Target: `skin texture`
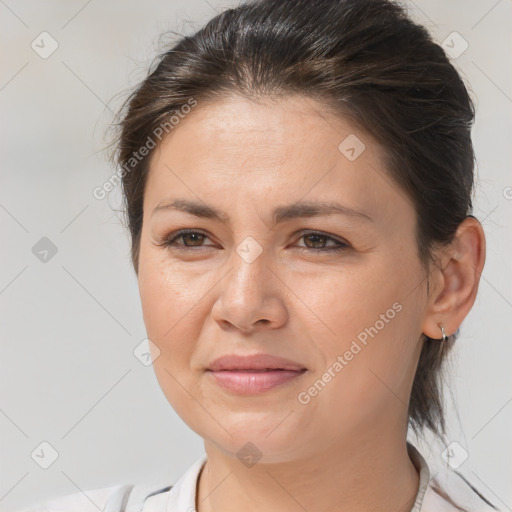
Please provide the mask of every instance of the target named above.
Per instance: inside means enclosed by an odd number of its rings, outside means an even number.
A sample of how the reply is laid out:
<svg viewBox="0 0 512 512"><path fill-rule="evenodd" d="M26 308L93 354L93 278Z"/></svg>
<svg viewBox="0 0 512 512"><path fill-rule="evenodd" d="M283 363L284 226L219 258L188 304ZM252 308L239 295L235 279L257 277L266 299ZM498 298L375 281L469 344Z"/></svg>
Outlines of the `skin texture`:
<svg viewBox="0 0 512 512"><path fill-rule="evenodd" d="M441 339L440 322L448 335L454 332L472 307L485 257L485 238L479 221L468 217L459 227L455 243L439 253L439 266L432 267L429 296L415 241L415 210L409 198L385 174L382 162L384 149L371 137L313 100L299 96L259 103L234 95L221 100L200 103L169 135L153 153L145 194L138 279L145 326L153 344L154 370L166 398L188 426L203 438L208 459L200 477L196 499L198 511L366 511L410 510L418 489L419 477L406 451L407 405L421 347L421 333ZM256 396L243 396L221 389L204 370L218 356L230 354L268 353L301 362L308 370L300 377ZM334 201L366 212L374 221L368 223L351 216L333 215L292 219L272 226L271 210L301 200ZM300 403L297 397L319 379L365 328L375 325L395 303L401 308L357 353L307 404ZM223 210L230 218L221 222L171 210L152 212L159 203L180 198L199 201ZM365 143L365 150L352 162L337 148L352 133ZM250 235L263 251L249 264L235 250ZM256 446L262 458L251 468L241 462L236 453L249 442ZM160 245L179 229L196 229L206 237L180 237L174 242L185 251ZM325 248L337 246L337 239L349 245L340 252L326 252ZM311 238L315 230L333 238Z"/></svg>

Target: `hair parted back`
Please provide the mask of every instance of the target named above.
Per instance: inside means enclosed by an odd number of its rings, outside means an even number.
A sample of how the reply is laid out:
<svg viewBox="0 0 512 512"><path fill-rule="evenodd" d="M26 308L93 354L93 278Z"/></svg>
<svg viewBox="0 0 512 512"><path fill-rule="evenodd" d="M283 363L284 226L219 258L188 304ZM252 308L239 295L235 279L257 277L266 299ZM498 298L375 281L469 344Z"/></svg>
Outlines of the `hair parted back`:
<svg viewBox="0 0 512 512"><path fill-rule="evenodd" d="M416 239L419 259L425 269L427 284L430 265L436 263L434 250L451 242L458 226L471 213L474 178L474 155L471 137L474 108L463 81L439 45L434 42L425 28L413 22L404 7L391 0L256 0L222 12L192 36L184 36L160 54L145 79L131 94L119 112L118 135L115 142L115 162L121 172L126 219L131 238L131 255L134 268L138 274L139 247L142 227L144 189L154 148L134 165L133 156L160 127L194 100L200 103L238 93L254 100L277 100L281 97L294 94L319 100L331 111L348 118L385 148L386 160L383 165L390 179L413 202L417 215ZM409 423L418 435L426 427L436 434L445 434L442 386L442 365L459 332L442 343L425 338L412 388L409 406Z"/></svg>

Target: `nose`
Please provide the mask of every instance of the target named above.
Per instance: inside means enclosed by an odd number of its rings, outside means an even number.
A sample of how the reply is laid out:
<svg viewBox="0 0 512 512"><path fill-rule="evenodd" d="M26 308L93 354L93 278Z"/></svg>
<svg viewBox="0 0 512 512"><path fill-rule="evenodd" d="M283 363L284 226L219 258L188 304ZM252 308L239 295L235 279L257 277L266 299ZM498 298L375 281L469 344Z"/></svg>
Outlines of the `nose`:
<svg viewBox="0 0 512 512"><path fill-rule="evenodd" d="M235 252L230 260L231 268L219 284L218 295L212 309L212 318L224 329L236 329L245 334L249 334L263 328L278 328L285 324L288 318L287 309L283 299L283 284L276 274L270 267L267 255L263 252L252 261Z"/></svg>

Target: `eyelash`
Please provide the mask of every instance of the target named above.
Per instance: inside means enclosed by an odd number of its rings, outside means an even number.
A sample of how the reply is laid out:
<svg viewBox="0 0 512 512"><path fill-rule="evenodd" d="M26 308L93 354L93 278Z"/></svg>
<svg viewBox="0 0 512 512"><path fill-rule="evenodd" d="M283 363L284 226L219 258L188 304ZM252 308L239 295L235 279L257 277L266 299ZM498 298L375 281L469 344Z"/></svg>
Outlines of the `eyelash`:
<svg viewBox="0 0 512 512"><path fill-rule="evenodd" d="M212 247L210 246L202 246L190 247L183 244L175 244L175 241L184 235L191 234L199 234L208 237L206 233L200 231L187 229L178 231L168 236L163 242L158 245L174 250L184 251L195 250L205 247ZM335 247L321 248L299 247L299 249L308 251L319 252L336 252L348 249L350 246L348 244L321 232L313 231L301 231L299 239L309 236L319 236L325 238L327 243L328 239L341 245Z"/></svg>

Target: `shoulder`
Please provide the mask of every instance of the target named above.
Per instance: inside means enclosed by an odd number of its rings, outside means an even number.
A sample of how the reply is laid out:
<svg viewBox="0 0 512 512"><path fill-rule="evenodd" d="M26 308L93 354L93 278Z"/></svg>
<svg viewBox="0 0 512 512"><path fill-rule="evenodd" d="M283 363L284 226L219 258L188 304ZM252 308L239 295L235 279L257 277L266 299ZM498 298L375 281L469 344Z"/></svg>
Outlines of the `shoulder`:
<svg viewBox="0 0 512 512"><path fill-rule="evenodd" d="M407 445L409 454L419 473L420 479L417 497L411 512L490 512L499 510L491 501L482 494L475 484L471 483L463 474L452 468L447 464L433 464L429 465L419 450L408 441Z"/></svg>
<svg viewBox="0 0 512 512"><path fill-rule="evenodd" d="M116 485L107 487L90 489L52 498L16 511L17 512L61 512L72 510L76 512L95 512L106 509L108 502L114 497L123 492L123 490L130 486L124 485Z"/></svg>
<svg viewBox="0 0 512 512"><path fill-rule="evenodd" d="M456 512L460 511L469 512L490 512L501 510L485 496L465 477L457 471L451 469L443 468L432 474L429 484L424 496L421 512Z"/></svg>
<svg viewBox="0 0 512 512"><path fill-rule="evenodd" d="M14 511L15 512L71 512L137 512L142 511L145 501L149 498L169 490L173 487L160 479L134 484L120 484L106 487L90 489L61 496Z"/></svg>

